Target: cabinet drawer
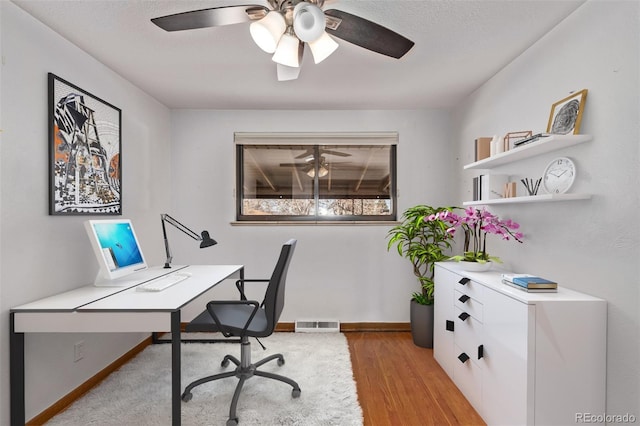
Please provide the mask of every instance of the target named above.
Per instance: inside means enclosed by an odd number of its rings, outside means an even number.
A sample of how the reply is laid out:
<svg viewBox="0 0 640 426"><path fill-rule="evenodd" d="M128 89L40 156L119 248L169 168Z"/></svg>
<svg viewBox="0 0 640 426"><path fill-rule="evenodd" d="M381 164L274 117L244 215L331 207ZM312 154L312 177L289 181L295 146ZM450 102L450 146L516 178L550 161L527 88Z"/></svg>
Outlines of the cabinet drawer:
<svg viewBox="0 0 640 426"><path fill-rule="evenodd" d="M483 321L483 304L477 300L467 295L456 290L454 293L454 306L462 311L467 313L475 318L481 322Z"/></svg>
<svg viewBox="0 0 640 426"><path fill-rule="evenodd" d="M482 303L483 301L483 294L484 286L467 278L462 278L458 276L455 282L455 290L456 290L473 298Z"/></svg>
<svg viewBox="0 0 640 426"><path fill-rule="evenodd" d="M482 399L481 395L482 385L482 369L474 362L469 359L464 363L460 359L456 359L453 379L456 385L467 399L478 412L482 414L482 409L481 405ZM465 352L456 346L455 348L456 356L459 356Z"/></svg>
<svg viewBox="0 0 640 426"><path fill-rule="evenodd" d="M459 349L464 352L476 363L481 359L482 351L479 349L482 344L483 328L483 324L470 315L465 321L457 317L455 324L454 342ZM458 316L462 311L456 308L456 316ZM458 352L455 356L459 356Z"/></svg>

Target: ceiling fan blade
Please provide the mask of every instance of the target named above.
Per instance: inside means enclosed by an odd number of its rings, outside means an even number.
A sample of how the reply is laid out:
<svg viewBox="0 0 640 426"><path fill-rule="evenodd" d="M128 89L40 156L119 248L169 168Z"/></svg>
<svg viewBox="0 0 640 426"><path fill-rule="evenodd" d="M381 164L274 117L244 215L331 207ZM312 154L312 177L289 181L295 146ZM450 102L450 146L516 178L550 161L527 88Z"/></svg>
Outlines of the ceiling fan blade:
<svg viewBox="0 0 640 426"><path fill-rule="evenodd" d="M309 166L309 164L305 163L280 163L279 166L282 167L304 167Z"/></svg>
<svg viewBox="0 0 640 426"><path fill-rule="evenodd" d="M352 154L337 151L331 150L320 149L320 153L321 155L325 154L339 156L344 157L348 157ZM299 159L307 157L313 157L314 153L313 150L307 150L307 151L295 157L295 159Z"/></svg>
<svg viewBox="0 0 640 426"><path fill-rule="evenodd" d="M293 158L298 159L304 158L309 156L313 156L313 150L307 150L307 151Z"/></svg>
<svg viewBox="0 0 640 426"><path fill-rule="evenodd" d="M241 6L231 6L212 8L179 13L151 19L154 24L167 31L177 31L204 28L234 24L248 22L264 17L269 10L267 7L258 5L243 5Z"/></svg>
<svg viewBox="0 0 640 426"><path fill-rule="evenodd" d="M337 151L329 150L321 150L322 153L336 156L347 157L351 156L351 154Z"/></svg>
<svg viewBox="0 0 640 426"><path fill-rule="evenodd" d="M355 15L350 14L346 12L334 9L325 10L325 15L330 17L339 19L341 21L336 28L332 28L328 25L326 29L329 34L369 50L398 59L405 55L413 46L414 42L401 35L378 24Z"/></svg>

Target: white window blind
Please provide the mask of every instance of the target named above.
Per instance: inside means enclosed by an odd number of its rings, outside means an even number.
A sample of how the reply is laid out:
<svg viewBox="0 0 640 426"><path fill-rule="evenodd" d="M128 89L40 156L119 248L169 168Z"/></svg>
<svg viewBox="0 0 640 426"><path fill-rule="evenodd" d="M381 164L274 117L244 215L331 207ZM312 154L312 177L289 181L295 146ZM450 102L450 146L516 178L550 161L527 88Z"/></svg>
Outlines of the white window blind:
<svg viewBox="0 0 640 426"><path fill-rule="evenodd" d="M273 133L269 132L234 132L234 143L240 145L398 145L398 132L277 132Z"/></svg>

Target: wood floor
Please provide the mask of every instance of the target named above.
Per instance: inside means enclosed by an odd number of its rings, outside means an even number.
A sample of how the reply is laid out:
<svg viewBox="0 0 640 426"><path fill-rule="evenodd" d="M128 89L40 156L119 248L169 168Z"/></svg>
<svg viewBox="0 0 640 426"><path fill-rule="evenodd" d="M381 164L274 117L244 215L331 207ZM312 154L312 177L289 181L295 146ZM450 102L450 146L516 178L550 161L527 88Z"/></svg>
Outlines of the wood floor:
<svg viewBox="0 0 640 426"><path fill-rule="evenodd" d="M463 396L433 357L433 350L414 346L410 332L349 332L344 334L348 341L359 400L363 410L365 426L400 425L404 426L449 425L485 425L482 419Z"/></svg>

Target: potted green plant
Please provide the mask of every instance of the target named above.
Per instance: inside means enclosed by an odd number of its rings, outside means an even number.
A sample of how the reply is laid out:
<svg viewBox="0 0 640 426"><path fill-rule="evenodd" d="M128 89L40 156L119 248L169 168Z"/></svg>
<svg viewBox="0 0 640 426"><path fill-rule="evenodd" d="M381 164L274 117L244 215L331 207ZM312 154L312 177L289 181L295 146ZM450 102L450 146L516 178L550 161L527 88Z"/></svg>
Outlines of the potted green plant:
<svg viewBox="0 0 640 426"><path fill-rule="evenodd" d="M412 294L410 304L410 318L413 341L417 345L423 347L433 347L433 342L434 262L446 260L450 257L446 252L451 249L451 243L453 236L453 229L450 224L448 218L452 211L452 207L433 207L425 205L418 205L407 209L403 214L401 223L390 229L387 235L388 240L387 251L395 245L399 255L410 260L413 267L413 273L417 278L421 289Z"/></svg>

